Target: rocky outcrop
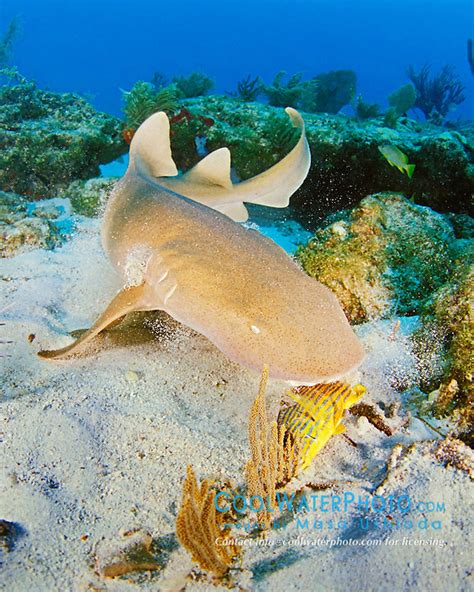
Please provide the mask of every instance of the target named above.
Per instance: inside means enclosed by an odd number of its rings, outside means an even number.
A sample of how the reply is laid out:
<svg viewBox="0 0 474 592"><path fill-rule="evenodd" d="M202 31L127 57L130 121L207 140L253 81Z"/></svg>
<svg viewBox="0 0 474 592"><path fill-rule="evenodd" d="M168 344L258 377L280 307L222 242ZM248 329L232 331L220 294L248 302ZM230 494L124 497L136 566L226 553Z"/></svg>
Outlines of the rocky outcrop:
<svg viewBox="0 0 474 592"><path fill-rule="evenodd" d="M362 121L343 115L317 114L304 113L307 135L312 154L312 165L307 180L290 201L296 212L307 222L317 222L331 211L353 206L365 196L382 191L400 192L413 197L416 203L429 206L439 211L469 212L472 207L472 197L474 190L474 127L470 124L458 129L450 129L401 117L394 128L387 127L382 116ZM192 114L204 116L214 123L201 129L197 133L207 138L207 148L211 150L227 145L231 150L233 167L238 177L244 179L263 171L283 157L296 140L283 110L258 103L242 103L235 99L216 96L208 96L187 101L186 106ZM416 167L412 180L389 164L377 148L386 144L397 146ZM191 158L192 142L183 140L186 135L197 131L185 123L173 127L178 162L182 160L188 166L199 159L197 153ZM186 159L182 159L180 147L186 146Z"/></svg>
<svg viewBox="0 0 474 592"><path fill-rule="evenodd" d="M308 274L329 287L339 299L351 323L361 323L382 318L397 318L410 316L418 317L416 329L411 337L413 353L416 360L418 390L410 395L417 413L433 419L449 418L452 433L472 446L474 442L473 427L474 323L472 296L474 281L474 235L472 218L462 215L437 213L430 208L416 205L401 195L385 193L366 197L355 209L331 215L305 246L299 248L296 255L303 268Z"/></svg>
<svg viewBox="0 0 474 592"><path fill-rule="evenodd" d="M350 321L356 323L397 314L402 316L417 314L435 290L441 287L449 278L456 251L456 235L447 217L426 207L416 205L400 194L385 193L367 197L353 210L332 214L306 245L298 250L297 258L306 272L328 286L338 297Z"/></svg>
<svg viewBox="0 0 474 592"><path fill-rule="evenodd" d="M122 124L118 118L97 111L81 97L70 93L62 94L40 90L34 83L19 77L15 84L0 86L0 190L15 192L33 199L40 199L56 196L74 180L91 178L99 175L99 165L110 162L126 152L127 147L121 135Z"/></svg>
<svg viewBox="0 0 474 592"><path fill-rule="evenodd" d="M52 249L62 243L72 229L72 221L70 217L71 208L68 200L60 199L54 199L31 203L18 195L10 193L0 192L0 257L11 257L19 252L36 248Z"/></svg>

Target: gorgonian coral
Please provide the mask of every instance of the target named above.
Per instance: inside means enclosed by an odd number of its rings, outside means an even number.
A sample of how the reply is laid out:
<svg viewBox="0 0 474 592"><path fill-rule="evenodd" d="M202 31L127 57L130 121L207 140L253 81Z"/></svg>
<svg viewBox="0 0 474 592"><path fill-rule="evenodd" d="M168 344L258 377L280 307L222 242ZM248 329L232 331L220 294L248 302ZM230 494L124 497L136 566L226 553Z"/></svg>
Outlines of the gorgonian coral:
<svg viewBox="0 0 474 592"><path fill-rule="evenodd" d="M457 105L461 104L465 99L464 92L465 88L457 76L454 67L450 65L445 65L437 76L430 77L431 65L425 64L418 73L412 66L408 66L407 73L416 90L416 99L414 106L422 111L427 120L443 120L449 112Z"/></svg>

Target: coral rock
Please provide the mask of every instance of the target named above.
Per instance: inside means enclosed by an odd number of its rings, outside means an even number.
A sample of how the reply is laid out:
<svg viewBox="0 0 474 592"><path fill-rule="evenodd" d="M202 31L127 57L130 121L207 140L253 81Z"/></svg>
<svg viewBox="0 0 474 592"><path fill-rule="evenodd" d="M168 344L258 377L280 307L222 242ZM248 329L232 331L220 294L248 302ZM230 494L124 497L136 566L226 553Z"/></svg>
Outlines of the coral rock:
<svg viewBox="0 0 474 592"><path fill-rule="evenodd" d="M472 205L472 195L474 191L474 127L468 123L456 130L418 122L402 117L396 123L395 130L383 124L383 116L364 120L356 120L344 115L305 113L306 132L312 155L312 165L306 182L290 200L294 211L306 222L318 222L329 212L356 205L364 196L388 190L414 196L417 203L430 206L439 211L468 212ZM281 109L259 103L246 103L230 97L208 96L184 102L191 113L205 114L216 122L213 126L200 132L207 140L206 146L209 151L228 145L232 155L232 165L239 179L246 179L263 171L286 155L291 147L284 139ZM379 152L378 147L384 144L396 145L416 166L416 172L411 180L389 165ZM197 163L198 157L190 159L187 153L195 149L191 141L174 148L175 162L182 162L186 151L186 159ZM291 126L285 121L286 128L291 132Z"/></svg>
<svg viewBox="0 0 474 592"><path fill-rule="evenodd" d="M96 216L101 213L114 186L117 181L117 178L100 177L91 179L85 181L73 181L64 191L64 195L70 199L73 210L77 213L85 216L92 217Z"/></svg>
<svg viewBox="0 0 474 592"><path fill-rule="evenodd" d="M68 213L62 204L63 200L48 200L34 204L30 204L15 194L0 192L0 257L11 257L20 251L29 250L33 248L44 248L51 249L61 244L64 238L60 231L60 227L57 223L58 219L64 218Z"/></svg>
<svg viewBox="0 0 474 592"><path fill-rule="evenodd" d="M117 118L97 111L81 97L69 93L61 94L41 90L33 83L22 79L11 86L0 86L0 143L2 147L0 158L0 189L17 192L38 199L55 196L73 180L99 176L99 165L110 162L126 152L127 146L122 137L122 123Z"/></svg>
<svg viewBox="0 0 474 592"><path fill-rule="evenodd" d="M330 217L330 224L317 231L307 245L298 250L297 257L306 272L328 286L336 294L351 322L359 322L382 317L394 312L404 315L414 314L431 294L448 279L451 262L453 258L455 236L452 227L444 217L428 208L415 205L399 194L379 194L365 198L350 214Z"/></svg>

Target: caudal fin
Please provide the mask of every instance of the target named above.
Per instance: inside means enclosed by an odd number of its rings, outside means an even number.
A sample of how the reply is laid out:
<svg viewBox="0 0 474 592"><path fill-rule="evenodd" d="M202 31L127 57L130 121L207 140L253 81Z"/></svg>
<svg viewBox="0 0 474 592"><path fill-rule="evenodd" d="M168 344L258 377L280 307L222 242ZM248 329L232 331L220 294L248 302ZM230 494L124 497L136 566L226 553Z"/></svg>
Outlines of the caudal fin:
<svg viewBox="0 0 474 592"><path fill-rule="evenodd" d="M413 175L415 168L416 165L412 164L407 164L405 168L405 169L407 176L411 179Z"/></svg>
<svg viewBox="0 0 474 592"><path fill-rule="evenodd" d="M294 108L289 107L285 109L294 127L298 128L301 132L300 138L294 148L280 161L270 168L258 175L240 184L242 189L247 188L249 196L242 201L249 203L280 208L287 207L291 196L303 183L308 173L311 162L311 156L309 146L305 134L305 125L302 116Z"/></svg>

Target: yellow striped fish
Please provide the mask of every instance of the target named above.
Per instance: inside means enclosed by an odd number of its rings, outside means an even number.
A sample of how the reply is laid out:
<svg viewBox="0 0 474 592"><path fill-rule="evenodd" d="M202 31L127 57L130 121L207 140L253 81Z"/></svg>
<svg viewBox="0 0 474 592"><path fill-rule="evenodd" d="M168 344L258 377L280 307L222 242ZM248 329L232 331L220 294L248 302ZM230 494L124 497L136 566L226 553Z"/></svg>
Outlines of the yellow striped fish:
<svg viewBox="0 0 474 592"><path fill-rule="evenodd" d="M290 432L303 438L302 451L303 469L308 467L314 457L329 440L332 436L343 432L345 428L341 423L345 411L358 402L364 394L366 389L360 383L354 387L341 382L336 382L328 384L317 384L313 386L303 386L292 389L287 394L297 403L279 412L278 422L285 425Z"/></svg>

